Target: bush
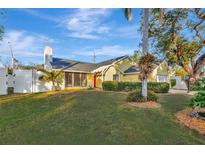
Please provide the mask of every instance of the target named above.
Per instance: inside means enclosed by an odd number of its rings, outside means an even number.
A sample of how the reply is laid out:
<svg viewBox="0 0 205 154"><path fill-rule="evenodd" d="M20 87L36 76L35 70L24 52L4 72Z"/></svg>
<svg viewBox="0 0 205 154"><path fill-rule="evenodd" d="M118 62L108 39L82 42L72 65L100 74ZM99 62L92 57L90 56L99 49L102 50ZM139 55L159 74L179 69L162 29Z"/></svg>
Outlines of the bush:
<svg viewBox="0 0 205 154"><path fill-rule="evenodd" d="M118 89L118 85L117 81L106 81L102 83L103 90L112 91L117 91Z"/></svg>
<svg viewBox="0 0 205 154"><path fill-rule="evenodd" d="M199 92L195 94L191 100L190 104L188 105L194 108L198 107L203 108L205 107L205 91L199 91Z"/></svg>
<svg viewBox="0 0 205 154"><path fill-rule="evenodd" d="M12 87L8 87L7 90L7 94L9 95L14 93L14 88Z"/></svg>
<svg viewBox="0 0 205 154"><path fill-rule="evenodd" d="M137 90L141 90L142 83L140 82L125 82L109 81L104 81L102 84L103 90L108 91L128 91ZM154 91L156 93L167 93L169 90L169 83L163 82L148 82L148 90Z"/></svg>
<svg viewBox="0 0 205 154"><path fill-rule="evenodd" d="M174 87L176 84L176 79L172 79L170 80L171 84L171 87Z"/></svg>
<svg viewBox="0 0 205 154"><path fill-rule="evenodd" d="M127 97L127 101L130 102L145 102L145 100L143 96L141 95L141 91L139 90L134 90L136 91L129 92L128 96ZM149 90L148 92L147 101L157 101L158 99L158 98L154 92Z"/></svg>
<svg viewBox="0 0 205 154"><path fill-rule="evenodd" d="M203 78L197 81L191 85L191 90L205 90L205 78Z"/></svg>

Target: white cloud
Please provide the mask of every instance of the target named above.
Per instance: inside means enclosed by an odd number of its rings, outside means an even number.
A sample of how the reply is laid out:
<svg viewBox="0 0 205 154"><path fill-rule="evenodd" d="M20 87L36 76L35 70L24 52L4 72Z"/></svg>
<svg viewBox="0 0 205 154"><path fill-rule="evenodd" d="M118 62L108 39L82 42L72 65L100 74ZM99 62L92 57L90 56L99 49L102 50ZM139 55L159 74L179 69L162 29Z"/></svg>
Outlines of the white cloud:
<svg viewBox="0 0 205 154"><path fill-rule="evenodd" d="M139 30L140 25L128 25L130 26L125 26L117 28L115 33L112 35L116 36L115 35L118 37L127 38L132 38L130 39L135 38L136 38L140 39L141 35L140 31Z"/></svg>
<svg viewBox="0 0 205 154"><path fill-rule="evenodd" d="M47 44L51 44L54 43L54 40L44 35L36 34L32 34L26 31L22 31L12 30L8 32L6 32L4 37L2 43L1 41L0 50L0 55L9 56L10 56L10 51L9 47L8 42L11 42L13 52L15 57L24 57L29 58L42 57L43 53L44 46Z"/></svg>
<svg viewBox="0 0 205 154"><path fill-rule="evenodd" d="M33 9L29 9L23 8L25 9L17 9L19 10L26 13L39 18L51 21L55 22L59 22L60 21L59 18L57 18L53 16L46 14L43 13Z"/></svg>
<svg viewBox="0 0 205 154"><path fill-rule="evenodd" d="M67 17L65 18L61 24L66 27L69 32L69 36L72 37L88 39L98 39L100 34L105 34L109 32L110 30L110 28L106 25L103 22L102 17L105 17L109 15L110 14L110 10L108 9L77 9L71 14Z"/></svg>
<svg viewBox="0 0 205 154"><path fill-rule="evenodd" d="M111 57L126 55L132 55L134 50L136 49L126 48L125 48L119 45L114 45L112 46L104 46L100 48L96 49L93 51L86 49L88 50L80 51L76 51L72 53L75 55L88 56L92 56L94 51L96 52L94 53L98 56L113 56Z"/></svg>

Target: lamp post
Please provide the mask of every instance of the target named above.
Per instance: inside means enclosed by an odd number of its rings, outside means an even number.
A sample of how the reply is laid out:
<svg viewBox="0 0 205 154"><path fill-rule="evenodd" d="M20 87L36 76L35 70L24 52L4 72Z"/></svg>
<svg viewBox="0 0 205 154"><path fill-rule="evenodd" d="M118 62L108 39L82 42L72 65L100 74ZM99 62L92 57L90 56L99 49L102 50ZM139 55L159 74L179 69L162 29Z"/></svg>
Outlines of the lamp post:
<svg viewBox="0 0 205 154"><path fill-rule="evenodd" d="M14 68L14 57L13 53L12 46L11 42L8 42L8 45L10 49L12 59L11 63L13 70Z"/></svg>

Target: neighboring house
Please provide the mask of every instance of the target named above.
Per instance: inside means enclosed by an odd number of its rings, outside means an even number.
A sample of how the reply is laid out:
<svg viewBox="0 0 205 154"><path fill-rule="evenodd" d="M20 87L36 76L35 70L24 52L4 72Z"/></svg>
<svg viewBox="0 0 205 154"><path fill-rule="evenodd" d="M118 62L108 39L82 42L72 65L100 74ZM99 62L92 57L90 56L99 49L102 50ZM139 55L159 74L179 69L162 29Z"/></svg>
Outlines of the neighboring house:
<svg viewBox="0 0 205 154"><path fill-rule="evenodd" d="M50 69L57 70L63 70L64 74L64 79L63 83L62 88L73 87L101 87L103 81L129 81L127 82L139 81L139 67L135 66L132 60L129 56L123 56L98 63L94 64L95 63L90 63L72 60L59 58L54 58L52 55L52 49L48 47L46 47L44 53L44 68L48 70ZM169 80L169 68L167 63L165 60L160 62L155 63L155 68L153 72L149 77L148 80L151 81L164 82L168 82Z"/></svg>
<svg viewBox="0 0 205 154"><path fill-rule="evenodd" d="M164 61L158 61L153 65L155 65L154 68L153 72L149 75L148 80L148 81L163 82L169 82L169 80L170 76L168 62L167 64L166 60L162 60ZM132 65L132 66L128 68L128 69L123 72L123 81L137 81L141 80L139 78L139 67L135 65Z"/></svg>

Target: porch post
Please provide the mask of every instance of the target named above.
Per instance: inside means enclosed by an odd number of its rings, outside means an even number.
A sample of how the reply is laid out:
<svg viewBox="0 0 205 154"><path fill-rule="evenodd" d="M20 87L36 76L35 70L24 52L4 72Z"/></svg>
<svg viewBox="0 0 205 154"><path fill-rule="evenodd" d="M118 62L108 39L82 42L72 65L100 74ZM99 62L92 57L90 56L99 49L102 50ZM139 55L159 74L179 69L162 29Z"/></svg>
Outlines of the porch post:
<svg viewBox="0 0 205 154"><path fill-rule="evenodd" d="M74 73L72 71L72 87L74 87Z"/></svg>

